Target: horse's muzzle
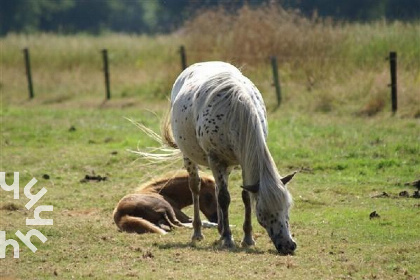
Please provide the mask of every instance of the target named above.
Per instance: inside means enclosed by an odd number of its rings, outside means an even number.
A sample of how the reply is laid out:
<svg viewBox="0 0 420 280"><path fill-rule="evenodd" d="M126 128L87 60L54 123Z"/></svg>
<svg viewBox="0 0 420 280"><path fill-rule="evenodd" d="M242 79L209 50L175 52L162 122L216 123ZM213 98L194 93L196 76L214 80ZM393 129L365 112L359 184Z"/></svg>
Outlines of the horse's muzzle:
<svg viewBox="0 0 420 280"><path fill-rule="evenodd" d="M217 212L216 212L213 214L209 217L208 216L209 221L214 223L218 223L218 219Z"/></svg>
<svg viewBox="0 0 420 280"><path fill-rule="evenodd" d="M297 244L292 239L290 242L289 240L286 244L276 243L275 246L278 252L282 254L288 255L292 255L296 249L297 248Z"/></svg>

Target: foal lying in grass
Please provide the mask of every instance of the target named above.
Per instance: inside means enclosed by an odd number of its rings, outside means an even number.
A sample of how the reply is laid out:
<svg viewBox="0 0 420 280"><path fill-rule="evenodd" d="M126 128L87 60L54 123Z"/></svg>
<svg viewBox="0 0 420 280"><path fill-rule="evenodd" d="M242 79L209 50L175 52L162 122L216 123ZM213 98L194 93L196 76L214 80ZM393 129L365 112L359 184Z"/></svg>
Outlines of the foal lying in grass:
<svg viewBox="0 0 420 280"><path fill-rule="evenodd" d="M120 200L113 213L114 221L120 230L129 232L144 233L154 233L165 234L173 228L187 226L183 223L192 223L191 219L180 210L187 206L192 205L192 197L191 192L188 186L188 174L176 176L171 176L146 183L139 188L135 193L127 195ZM210 222L217 222L217 201L215 195L215 182L210 176L202 175L201 178L200 205L200 209Z"/></svg>

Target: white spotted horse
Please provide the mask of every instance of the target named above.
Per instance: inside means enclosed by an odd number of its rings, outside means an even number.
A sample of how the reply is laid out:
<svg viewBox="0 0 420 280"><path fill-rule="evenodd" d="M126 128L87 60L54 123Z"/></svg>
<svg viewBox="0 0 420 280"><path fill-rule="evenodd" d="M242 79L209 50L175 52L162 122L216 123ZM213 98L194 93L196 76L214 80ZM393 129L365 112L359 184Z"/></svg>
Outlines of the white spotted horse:
<svg viewBox="0 0 420 280"><path fill-rule="evenodd" d="M183 71L175 81L171 95L171 110L164 125L163 135L167 144L175 148L179 148L183 155L185 168L189 174L189 185L193 198L193 241L203 239L199 209L200 178L198 172L198 165L209 166L216 181L216 189L218 216L218 229L221 236L221 244L225 247L233 247L234 243L229 225L229 213L230 195L228 189L228 177L233 166L241 165L243 185L242 199L245 206L244 235L242 246L256 245L252 234L251 215L251 203L255 204L257 220L267 231L278 252L289 255L295 251L296 244L291 235L289 227L289 209L292 203L292 198L285 184L292 179L294 173L282 178L279 174L266 142L268 132L266 110L261 94L252 82L235 67L228 63L214 61L194 64Z"/></svg>

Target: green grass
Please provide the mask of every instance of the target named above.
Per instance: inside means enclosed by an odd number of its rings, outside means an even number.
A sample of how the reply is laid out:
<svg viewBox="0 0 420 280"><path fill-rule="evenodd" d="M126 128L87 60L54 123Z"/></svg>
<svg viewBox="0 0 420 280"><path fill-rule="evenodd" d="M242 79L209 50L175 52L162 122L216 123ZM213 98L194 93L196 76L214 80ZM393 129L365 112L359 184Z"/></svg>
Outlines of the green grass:
<svg viewBox="0 0 420 280"><path fill-rule="evenodd" d="M39 179L32 192L45 187L48 191L38 204L54 205L53 213L44 212L41 217L54 218L54 226L36 226L49 240L44 244L32 238L39 250L34 254L21 243L20 259L13 259L11 249L7 249L7 258L0 260L0 276L9 275L24 279L74 278L119 279L130 277L145 279L181 279L192 277L200 279L258 279L270 277L297 279L338 279L342 278L369 279L415 279L420 277L420 236L417 228L420 223L420 199L398 197L399 191L406 190L412 194L414 188L403 184L420 178L420 140L418 120L391 116L385 113L372 118L349 116L331 113L299 113L285 106L269 114L269 147L282 175L294 170L301 170L289 186L294 198L294 206L291 212L291 228L299 247L295 256L279 256L263 228L253 221L257 247L243 250L239 245L242 235L243 208L240 196L240 171L234 171L230 178L231 204L231 223L237 248L232 250L220 249L216 243L218 235L215 229L204 229L205 241L194 245L190 244L191 229L178 229L165 236L119 233L111 217L113 209L120 198L135 189L141 182L168 171L181 169L181 165L148 165L126 150L156 145L123 117L130 117L158 131L160 118L167 106L165 101L156 101L122 109L120 100L109 102L101 108L81 108L65 104L48 105L32 104L4 106L1 113L1 154L0 169L7 172L7 182L11 183L13 171L20 171L21 200L14 201L12 194L2 190L0 208L14 202L20 210L0 210L0 228L7 231L7 238L15 238L14 234L18 229L24 233L33 227L25 226L25 219L34 213L24 208L23 186L33 177ZM103 182L79 183L84 176L94 172L110 179ZM369 220L369 214L374 210L382 217ZM391 198L371 198L385 191ZM51 175L49 180L41 178L45 174ZM152 107L158 116L147 110ZM68 131L73 125L76 131Z"/></svg>

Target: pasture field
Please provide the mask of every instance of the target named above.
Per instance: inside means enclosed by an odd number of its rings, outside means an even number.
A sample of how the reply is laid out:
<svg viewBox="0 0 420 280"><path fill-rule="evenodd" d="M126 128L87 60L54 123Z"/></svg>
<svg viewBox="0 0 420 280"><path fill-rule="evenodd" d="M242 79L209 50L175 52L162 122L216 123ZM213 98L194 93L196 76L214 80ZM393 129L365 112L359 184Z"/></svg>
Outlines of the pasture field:
<svg viewBox="0 0 420 280"><path fill-rule="evenodd" d="M11 184L13 171L20 171L21 195L24 199L23 186L33 177L39 180L32 190L33 194L44 186L48 191L38 204L53 205L54 212L44 212L41 217L54 219L54 226L36 226L49 239L43 244L33 236L32 240L39 250L34 254L20 242L20 259L14 259L9 245L5 259L0 260L0 276L10 276L23 279L120 279L130 277L144 279L238 279L242 278L257 279L275 278L306 279L418 279L420 275L420 199L399 197L400 192L406 190L411 196L415 189L404 184L419 179L420 163L419 124L417 119L392 117L387 112L371 118L339 115L331 113L299 113L285 107L269 114L269 147L282 175L294 170L301 170L289 186L294 198L294 206L291 212L291 228L299 247L294 256L279 256L263 228L253 221L257 246L250 249L241 248L243 208L240 196L240 171L234 171L230 178L231 204L231 222L237 248L232 250L220 249L216 242L218 235L215 229L204 229L205 240L195 245L190 244L191 229L177 229L164 236L148 234L143 235L120 233L113 222L112 211L119 199L136 188L141 182L169 171L181 170L181 163L149 165L141 161L126 149L144 148L156 145L123 117L128 117L141 122L157 131L159 127L159 119L167 106L166 101L157 101L150 104L136 104L126 108L115 100L92 108L70 108L66 105L39 105L3 106L1 114L1 170L7 172L6 181ZM7 238L17 239L14 234L18 229L24 233L35 226L25 226L25 220L34 214L25 208L26 199L13 200L13 194L2 190L0 206L0 229L7 231ZM85 175L106 175L107 181L80 183ZM375 210L380 218L369 219L369 214ZM373 198L385 191L390 197ZM156 115L147 109L152 107Z"/></svg>
<svg viewBox="0 0 420 280"><path fill-rule="evenodd" d="M20 200L14 200L11 192L0 190L0 230L6 231L6 239L17 239L15 232L19 230L24 233L35 227L49 239L44 243L32 237L38 251L33 253L20 241L20 259L14 259L9 245L5 259L0 259L0 276L21 279L271 279L420 279L420 199L411 197L416 189L408 184L420 179L420 23L333 24L321 19L303 19L299 15L269 8L253 10L246 7L233 16L217 11L203 12L177 33L152 37L117 34L63 36L50 34L10 35L0 39L0 150L0 171L6 172L6 182L12 183L14 171L20 172ZM113 221L112 212L118 201L145 181L182 168L181 162L153 164L144 162L128 150L145 149L157 145L126 119L130 118L158 131L161 118L168 108L167 99L173 82L180 71L178 48L182 44L186 45L188 63L204 60L226 60L238 66L260 89L268 108L269 129L268 144L281 175L299 170L289 187L295 201L290 214L291 230L298 245L295 256L278 255L268 236L253 218L256 247L247 249L241 248L243 209L240 193L242 184L239 170L233 170L230 179L231 204L230 215L237 248L229 250L219 248L217 229L204 229L205 240L196 244L190 244L191 229L177 229L164 236L119 233ZM41 213L41 217L53 219L52 226L26 226L25 219L33 217L33 209L27 210L23 188L34 176L38 181L32 193L45 187L48 191L36 205L53 205L54 211ZM389 62L384 59L390 51L398 51L399 108L395 116L390 113ZM269 61L271 55L278 55L283 102L277 110ZM30 48L35 98L29 101L21 48ZM103 101L105 96L101 54L102 48L107 48L110 56L111 100ZM104 175L107 180L82 182L86 175ZM407 191L410 197L398 196L401 191ZM370 214L375 211L380 217L371 218Z"/></svg>

